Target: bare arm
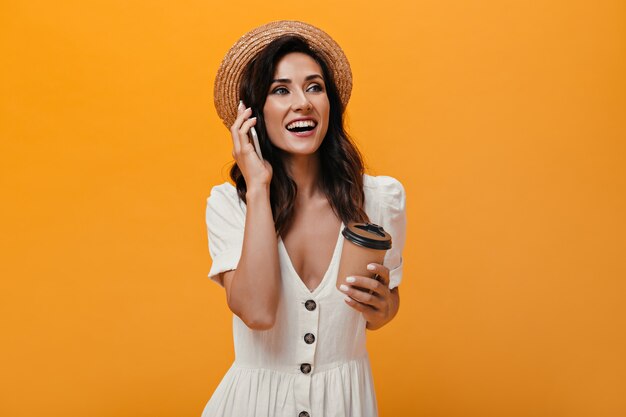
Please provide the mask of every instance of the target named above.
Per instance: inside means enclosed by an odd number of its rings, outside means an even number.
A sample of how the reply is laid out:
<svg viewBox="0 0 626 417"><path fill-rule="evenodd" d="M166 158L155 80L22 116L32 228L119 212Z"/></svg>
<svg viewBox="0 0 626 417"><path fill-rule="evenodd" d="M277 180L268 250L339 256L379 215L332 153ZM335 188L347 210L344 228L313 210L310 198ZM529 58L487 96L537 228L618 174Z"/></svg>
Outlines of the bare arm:
<svg viewBox="0 0 626 417"><path fill-rule="evenodd" d="M279 295L280 275L277 240L270 202L270 184L273 171L270 163L259 158L248 138L248 131L256 122L256 118L250 118L252 112L250 108L246 109L241 102L238 109L238 116L231 128L231 133L233 140L233 155L247 184L246 202L247 206L242 251L237 269L224 273L224 285L226 292L228 306L249 328L257 330L266 330L274 325Z"/></svg>
<svg viewBox="0 0 626 417"><path fill-rule="evenodd" d="M226 290L228 305L232 312L241 318L244 323L250 328L258 330L265 330L270 328L274 325L279 294L280 274L277 239L269 198L269 189L263 188L249 189L246 195L247 203L247 209L242 254L236 270L224 272L224 286Z"/></svg>

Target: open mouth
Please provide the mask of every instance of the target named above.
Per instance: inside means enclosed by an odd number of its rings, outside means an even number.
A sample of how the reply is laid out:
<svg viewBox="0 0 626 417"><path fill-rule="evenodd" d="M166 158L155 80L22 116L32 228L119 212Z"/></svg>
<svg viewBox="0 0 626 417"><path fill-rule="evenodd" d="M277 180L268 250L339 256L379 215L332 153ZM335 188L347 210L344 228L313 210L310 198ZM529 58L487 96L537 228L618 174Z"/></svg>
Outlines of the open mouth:
<svg viewBox="0 0 626 417"><path fill-rule="evenodd" d="M294 133L299 133L308 132L312 130L317 126L317 122L313 120L303 120L297 121L291 123L286 126L286 129Z"/></svg>

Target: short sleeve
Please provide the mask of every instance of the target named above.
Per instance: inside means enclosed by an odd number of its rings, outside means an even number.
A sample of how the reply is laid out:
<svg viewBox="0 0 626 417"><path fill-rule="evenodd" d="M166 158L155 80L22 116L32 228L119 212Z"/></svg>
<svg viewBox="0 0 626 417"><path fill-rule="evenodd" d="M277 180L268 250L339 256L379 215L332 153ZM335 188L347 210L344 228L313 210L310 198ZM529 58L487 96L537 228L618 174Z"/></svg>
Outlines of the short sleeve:
<svg viewBox="0 0 626 417"><path fill-rule="evenodd" d="M208 243L212 264L208 277L223 286L221 273L227 271L236 269L240 258L243 244L246 208L244 203L239 200L236 189L231 183L226 183L213 187L207 200L206 215L206 222L208 234Z"/></svg>
<svg viewBox="0 0 626 417"><path fill-rule="evenodd" d="M402 278L403 262L402 253L405 245L406 235L406 197L404 188L400 182L393 177L383 176L377 177L378 183L378 192L380 200L380 219L381 225L392 237L392 248L387 251L383 263L386 267L390 269L390 279L389 288L392 289L399 286Z"/></svg>

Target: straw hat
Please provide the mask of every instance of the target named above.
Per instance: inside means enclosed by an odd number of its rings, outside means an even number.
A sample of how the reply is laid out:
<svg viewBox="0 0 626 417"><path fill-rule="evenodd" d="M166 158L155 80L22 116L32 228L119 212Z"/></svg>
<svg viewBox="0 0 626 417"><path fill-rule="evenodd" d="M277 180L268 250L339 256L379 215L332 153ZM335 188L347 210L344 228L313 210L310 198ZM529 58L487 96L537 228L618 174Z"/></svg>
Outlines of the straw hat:
<svg viewBox="0 0 626 417"><path fill-rule="evenodd" d="M305 22L284 20L272 22L254 29L244 35L232 46L223 59L216 76L214 87L214 103L218 114L226 127L230 128L237 116L237 107L240 99L239 94L239 88L243 71L249 62L253 60L269 43L283 35L297 35L305 39L313 51L319 54L328 65L337 86L340 99L345 109L350 97L352 86L352 75L349 63L342 49L327 33Z"/></svg>

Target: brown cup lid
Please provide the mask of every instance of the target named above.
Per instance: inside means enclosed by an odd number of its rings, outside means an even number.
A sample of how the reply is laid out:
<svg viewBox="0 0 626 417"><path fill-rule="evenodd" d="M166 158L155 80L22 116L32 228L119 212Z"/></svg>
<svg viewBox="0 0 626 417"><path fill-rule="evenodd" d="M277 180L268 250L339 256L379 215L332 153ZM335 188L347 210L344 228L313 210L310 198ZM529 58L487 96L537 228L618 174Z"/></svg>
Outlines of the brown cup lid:
<svg viewBox="0 0 626 417"><path fill-rule="evenodd" d="M372 223L357 223L353 222L345 226L342 232L342 234L346 239L355 244L361 246L371 249L384 250L392 249L392 238L390 234L385 231L382 227Z"/></svg>

